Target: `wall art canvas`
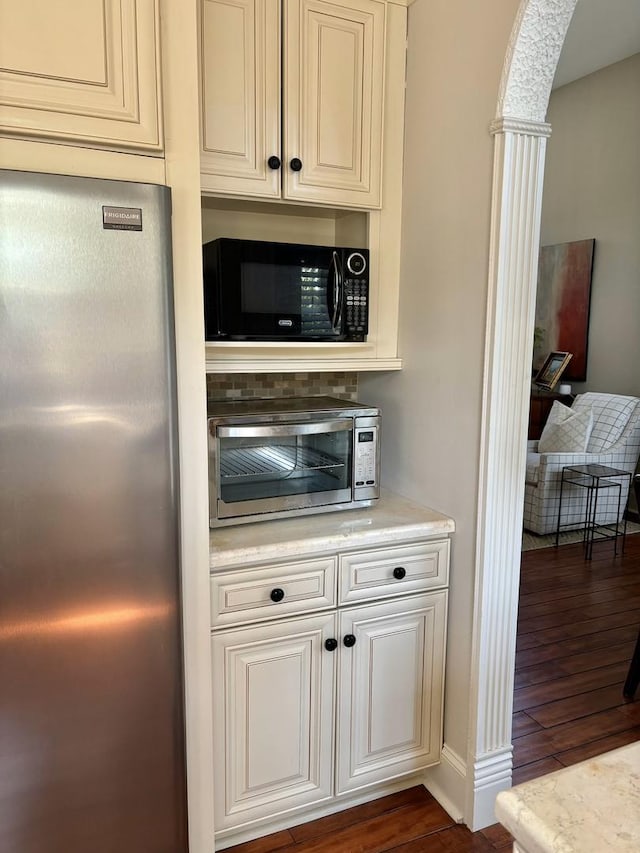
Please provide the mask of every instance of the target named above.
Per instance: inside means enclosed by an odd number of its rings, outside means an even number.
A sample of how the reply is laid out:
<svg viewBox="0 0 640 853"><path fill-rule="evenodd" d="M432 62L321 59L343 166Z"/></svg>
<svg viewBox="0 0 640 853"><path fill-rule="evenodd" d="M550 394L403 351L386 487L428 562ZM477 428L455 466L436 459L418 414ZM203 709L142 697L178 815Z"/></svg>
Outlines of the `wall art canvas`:
<svg viewBox="0 0 640 853"><path fill-rule="evenodd" d="M541 247L539 255L533 369L538 372L549 352L562 351L572 353L573 357L562 376L565 381L586 381L590 298L595 239L577 241Z"/></svg>

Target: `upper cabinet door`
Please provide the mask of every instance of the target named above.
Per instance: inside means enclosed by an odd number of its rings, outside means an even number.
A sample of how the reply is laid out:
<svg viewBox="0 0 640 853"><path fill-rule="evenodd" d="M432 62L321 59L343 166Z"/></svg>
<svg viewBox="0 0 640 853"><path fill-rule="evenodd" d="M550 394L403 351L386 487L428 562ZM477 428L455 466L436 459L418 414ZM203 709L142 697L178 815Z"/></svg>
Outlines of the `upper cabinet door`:
<svg viewBox="0 0 640 853"><path fill-rule="evenodd" d="M162 150L162 137L159 98L158 0L58 0L48 3L37 0L0 0L0 133L18 136L92 145L120 150Z"/></svg>
<svg viewBox="0 0 640 853"><path fill-rule="evenodd" d="M284 100L284 198L367 208L380 207L386 5L376 0L336 0L285 0Z"/></svg>
<svg viewBox="0 0 640 853"><path fill-rule="evenodd" d="M280 34L280 0L203 0L201 7L200 63L201 71L201 158L202 190L265 197L280 197L279 159L281 155L280 134L281 117Z"/></svg>

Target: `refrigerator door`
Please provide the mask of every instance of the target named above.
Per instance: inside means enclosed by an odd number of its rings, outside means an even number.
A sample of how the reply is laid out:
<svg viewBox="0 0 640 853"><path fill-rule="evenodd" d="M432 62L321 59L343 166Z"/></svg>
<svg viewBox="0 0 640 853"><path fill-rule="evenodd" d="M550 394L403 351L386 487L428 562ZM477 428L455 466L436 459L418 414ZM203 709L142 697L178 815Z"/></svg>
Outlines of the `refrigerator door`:
<svg viewBox="0 0 640 853"><path fill-rule="evenodd" d="M5 853L174 853L187 850L179 591L179 548L169 191L165 187L0 170L0 849Z"/></svg>

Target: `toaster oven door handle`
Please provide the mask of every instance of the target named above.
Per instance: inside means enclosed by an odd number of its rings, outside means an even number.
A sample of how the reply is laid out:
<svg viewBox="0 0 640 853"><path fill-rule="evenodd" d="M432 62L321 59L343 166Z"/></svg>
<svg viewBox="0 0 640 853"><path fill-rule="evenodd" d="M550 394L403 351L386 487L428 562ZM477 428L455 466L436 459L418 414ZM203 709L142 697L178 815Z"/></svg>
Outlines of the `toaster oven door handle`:
<svg viewBox="0 0 640 853"><path fill-rule="evenodd" d="M333 419L328 421L316 421L301 423L277 424L267 424L224 426L217 426L217 436L223 438L246 438L320 434L346 431L353 429L353 419Z"/></svg>

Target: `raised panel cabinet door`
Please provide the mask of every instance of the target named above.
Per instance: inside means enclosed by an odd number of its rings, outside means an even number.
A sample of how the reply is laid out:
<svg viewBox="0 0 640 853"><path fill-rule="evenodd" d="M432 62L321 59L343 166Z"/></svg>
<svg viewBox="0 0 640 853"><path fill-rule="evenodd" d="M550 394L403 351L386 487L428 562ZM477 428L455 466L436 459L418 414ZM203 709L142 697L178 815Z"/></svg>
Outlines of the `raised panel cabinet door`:
<svg viewBox="0 0 640 853"><path fill-rule="evenodd" d="M386 5L376 0L350 0L331 2L324 0L285 0L284 99L284 131L285 135L283 173L285 198L364 208L381 207L381 175Z"/></svg>
<svg viewBox="0 0 640 853"><path fill-rule="evenodd" d="M280 59L281 37L281 13L280 0L201 0L200 67L201 93L201 184L204 191L265 197L280 197L280 168L272 158L280 159L281 89Z"/></svg>
<svg viewBox="0 0 640 853"><path fill-rule="evenodd" d="M143 149L160 152L163 144L161 123L159 65L159 19L158 0L58 0L49 4L38 0L0 0L0 133L29 138L37 138L84 144L118 150Z"/></svg>
<svg viewBox="0 0 640 853"><path fill-rule="evenodd" d="M257 819L271 817L296 807L319 802L332 796L333 739L334 732L333 719L337 653L325 649L325 640L335 638L336 614L324 614L248 628L226 630L213 634L213 705L215 797L215 823L217 830L240 826Z"/></svg>
<svg viewBox="0 0 640 853"><path fill-rule="evenodd" d="M442 737L442 712L447 591L441 591L378 604L346 609L340 615L340 659L337 724L337 793L344 793L422 769L439 761Z"/></svg>

